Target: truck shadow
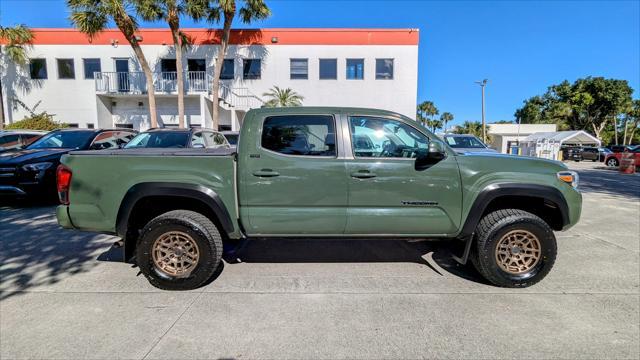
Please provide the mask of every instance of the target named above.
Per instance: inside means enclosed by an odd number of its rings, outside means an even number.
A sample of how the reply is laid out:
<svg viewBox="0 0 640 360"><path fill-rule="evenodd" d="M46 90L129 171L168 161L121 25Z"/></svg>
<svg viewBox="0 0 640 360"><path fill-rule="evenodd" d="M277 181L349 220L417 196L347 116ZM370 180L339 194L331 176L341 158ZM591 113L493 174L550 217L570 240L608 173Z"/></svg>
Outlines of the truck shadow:
<svg viewBox="0 0 640 360"><path fill-rule="evenodd" d="M404 262L421 264L435 273L441 276L446 272L470 281L488 284L470 264L461 265L452 258L452 253L460 254L457 244L452 241L426 241L412 242L393 240L364 239L366 240L306 239L270 239L268 240L248 240L239 250L226 252L224 258L227 263L243 262L248 263L341 263L380 262Z"/></svg>

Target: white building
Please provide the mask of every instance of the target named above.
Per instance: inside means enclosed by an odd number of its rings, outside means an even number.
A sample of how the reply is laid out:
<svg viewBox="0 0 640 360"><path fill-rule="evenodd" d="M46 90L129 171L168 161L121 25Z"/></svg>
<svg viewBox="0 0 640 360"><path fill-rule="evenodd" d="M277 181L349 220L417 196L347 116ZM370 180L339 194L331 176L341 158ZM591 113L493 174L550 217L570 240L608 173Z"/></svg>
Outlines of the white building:
<svg viewBox="0 0 640 360"><path fill-rule="evenodd" d="M418 48L419 33L414 29L261 29L261 30L232 30L231 42L222 71L223 75L220 97L222 107L220 123L223 129L238 129L247 110L264 105L262 94L274 86L292 89L304 97L304 106L340 106L371 107L389 110L413 117L417 98ZM41 102L37 110L55 114L55 119L80 127L131 127L144 130L150 126L144 76L130 46L118 30L107 30L90 41L84 34L72 29L34 29L35 41L28 53L31 60L29 65L21 67L11 63L0 64L6 123L21 119L29 113L14 100L18 99L29 107ZM189 29L184 31L193 41L193 46L186 52L183 63L186 67L185 102L186 122L192 126L211 127L211 78L221 32L204 29ZM139 32L144 53L154 73L158 119L166 126L177 125L177 106L175 54L169 30L163 29L146 29Z"/></svg>
<svg viewBox="0 0 640 360"><path fill-rule="evenodd" d="M488 134L491 135L491 142L490 147L502 153L515 153L512 151L517 151L516 147L524 141L528 136L536 133L549 132L555 132L557 128L557 124L488 124Z"/></svg>

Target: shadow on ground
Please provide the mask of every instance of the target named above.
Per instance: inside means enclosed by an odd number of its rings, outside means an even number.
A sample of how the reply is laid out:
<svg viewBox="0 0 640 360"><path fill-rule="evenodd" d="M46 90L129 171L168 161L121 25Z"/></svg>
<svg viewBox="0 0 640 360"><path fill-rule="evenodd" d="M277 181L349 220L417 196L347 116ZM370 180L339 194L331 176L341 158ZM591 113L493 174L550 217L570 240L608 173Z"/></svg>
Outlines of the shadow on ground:
<svg viewBox="0 0 640 360"><path fill-rule="evenodd" d="M598 193L615 196L619 196L636 199L640 199L640 174L622 174L615 168L603 166L592 169L581 169L577 170L580 177L580 192Z"/></svg>

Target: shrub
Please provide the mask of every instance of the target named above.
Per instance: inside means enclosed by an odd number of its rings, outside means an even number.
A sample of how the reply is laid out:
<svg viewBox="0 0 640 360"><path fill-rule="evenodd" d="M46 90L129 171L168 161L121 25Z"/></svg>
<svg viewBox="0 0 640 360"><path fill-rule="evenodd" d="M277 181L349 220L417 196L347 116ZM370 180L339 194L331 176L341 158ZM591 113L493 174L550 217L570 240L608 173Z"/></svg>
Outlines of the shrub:
<svg viewBox="0 0 640 360"><path fill-rule="evenodd" d="M4 127L7 129L19 129L42 130L49 131L61 128L65 128L69 126L64 123L59 123L53 120L53 116L49 114L46 111L41 113L36 114L26 117L22 120L13 123Z"/></svg>

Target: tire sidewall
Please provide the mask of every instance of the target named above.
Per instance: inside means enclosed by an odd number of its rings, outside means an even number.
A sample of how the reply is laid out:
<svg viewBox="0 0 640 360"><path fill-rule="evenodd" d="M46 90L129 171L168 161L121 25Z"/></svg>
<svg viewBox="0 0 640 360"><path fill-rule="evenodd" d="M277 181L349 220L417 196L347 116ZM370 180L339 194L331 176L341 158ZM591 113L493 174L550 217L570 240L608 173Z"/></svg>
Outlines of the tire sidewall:
<svg viewBox="0 0 640 360"><path fill-rule="evenodd" d="M501 285L511 287L525 287L540 280L548 274L554 264L557 252L557 245L553 231L544 224L539 224L537 219L527 218L521 219L504 219L507 220L499 223L487 234L487 247L484 252L483 257L484 266L496 277L496 281ZM504 271L497 262L495 254L499 242L502 237L508 233L515 230L523 230L531 233L538 238L541 248L541 257L535 267L524 273L520 274L514 274Z"/></svg>
<svg viewBox="0 0 640 360"><path fill-rule="evenodd" d="M174 289L179 290L187 288L196 288L209 279L212 273L218 265L216 260L220 255L216 254L216 250L207 239L211 236L200 224L188 219L169 218L155 220L149 223L144 229L137 247L137 253L138 265L151 283L162 288L170 290ZM153 260L152 251L153 246L157 238L170 231L181 231L191 236L198 246L199 256L199 260L193 271L186 277L172 277L160 271L155 265Z"/></svg>

